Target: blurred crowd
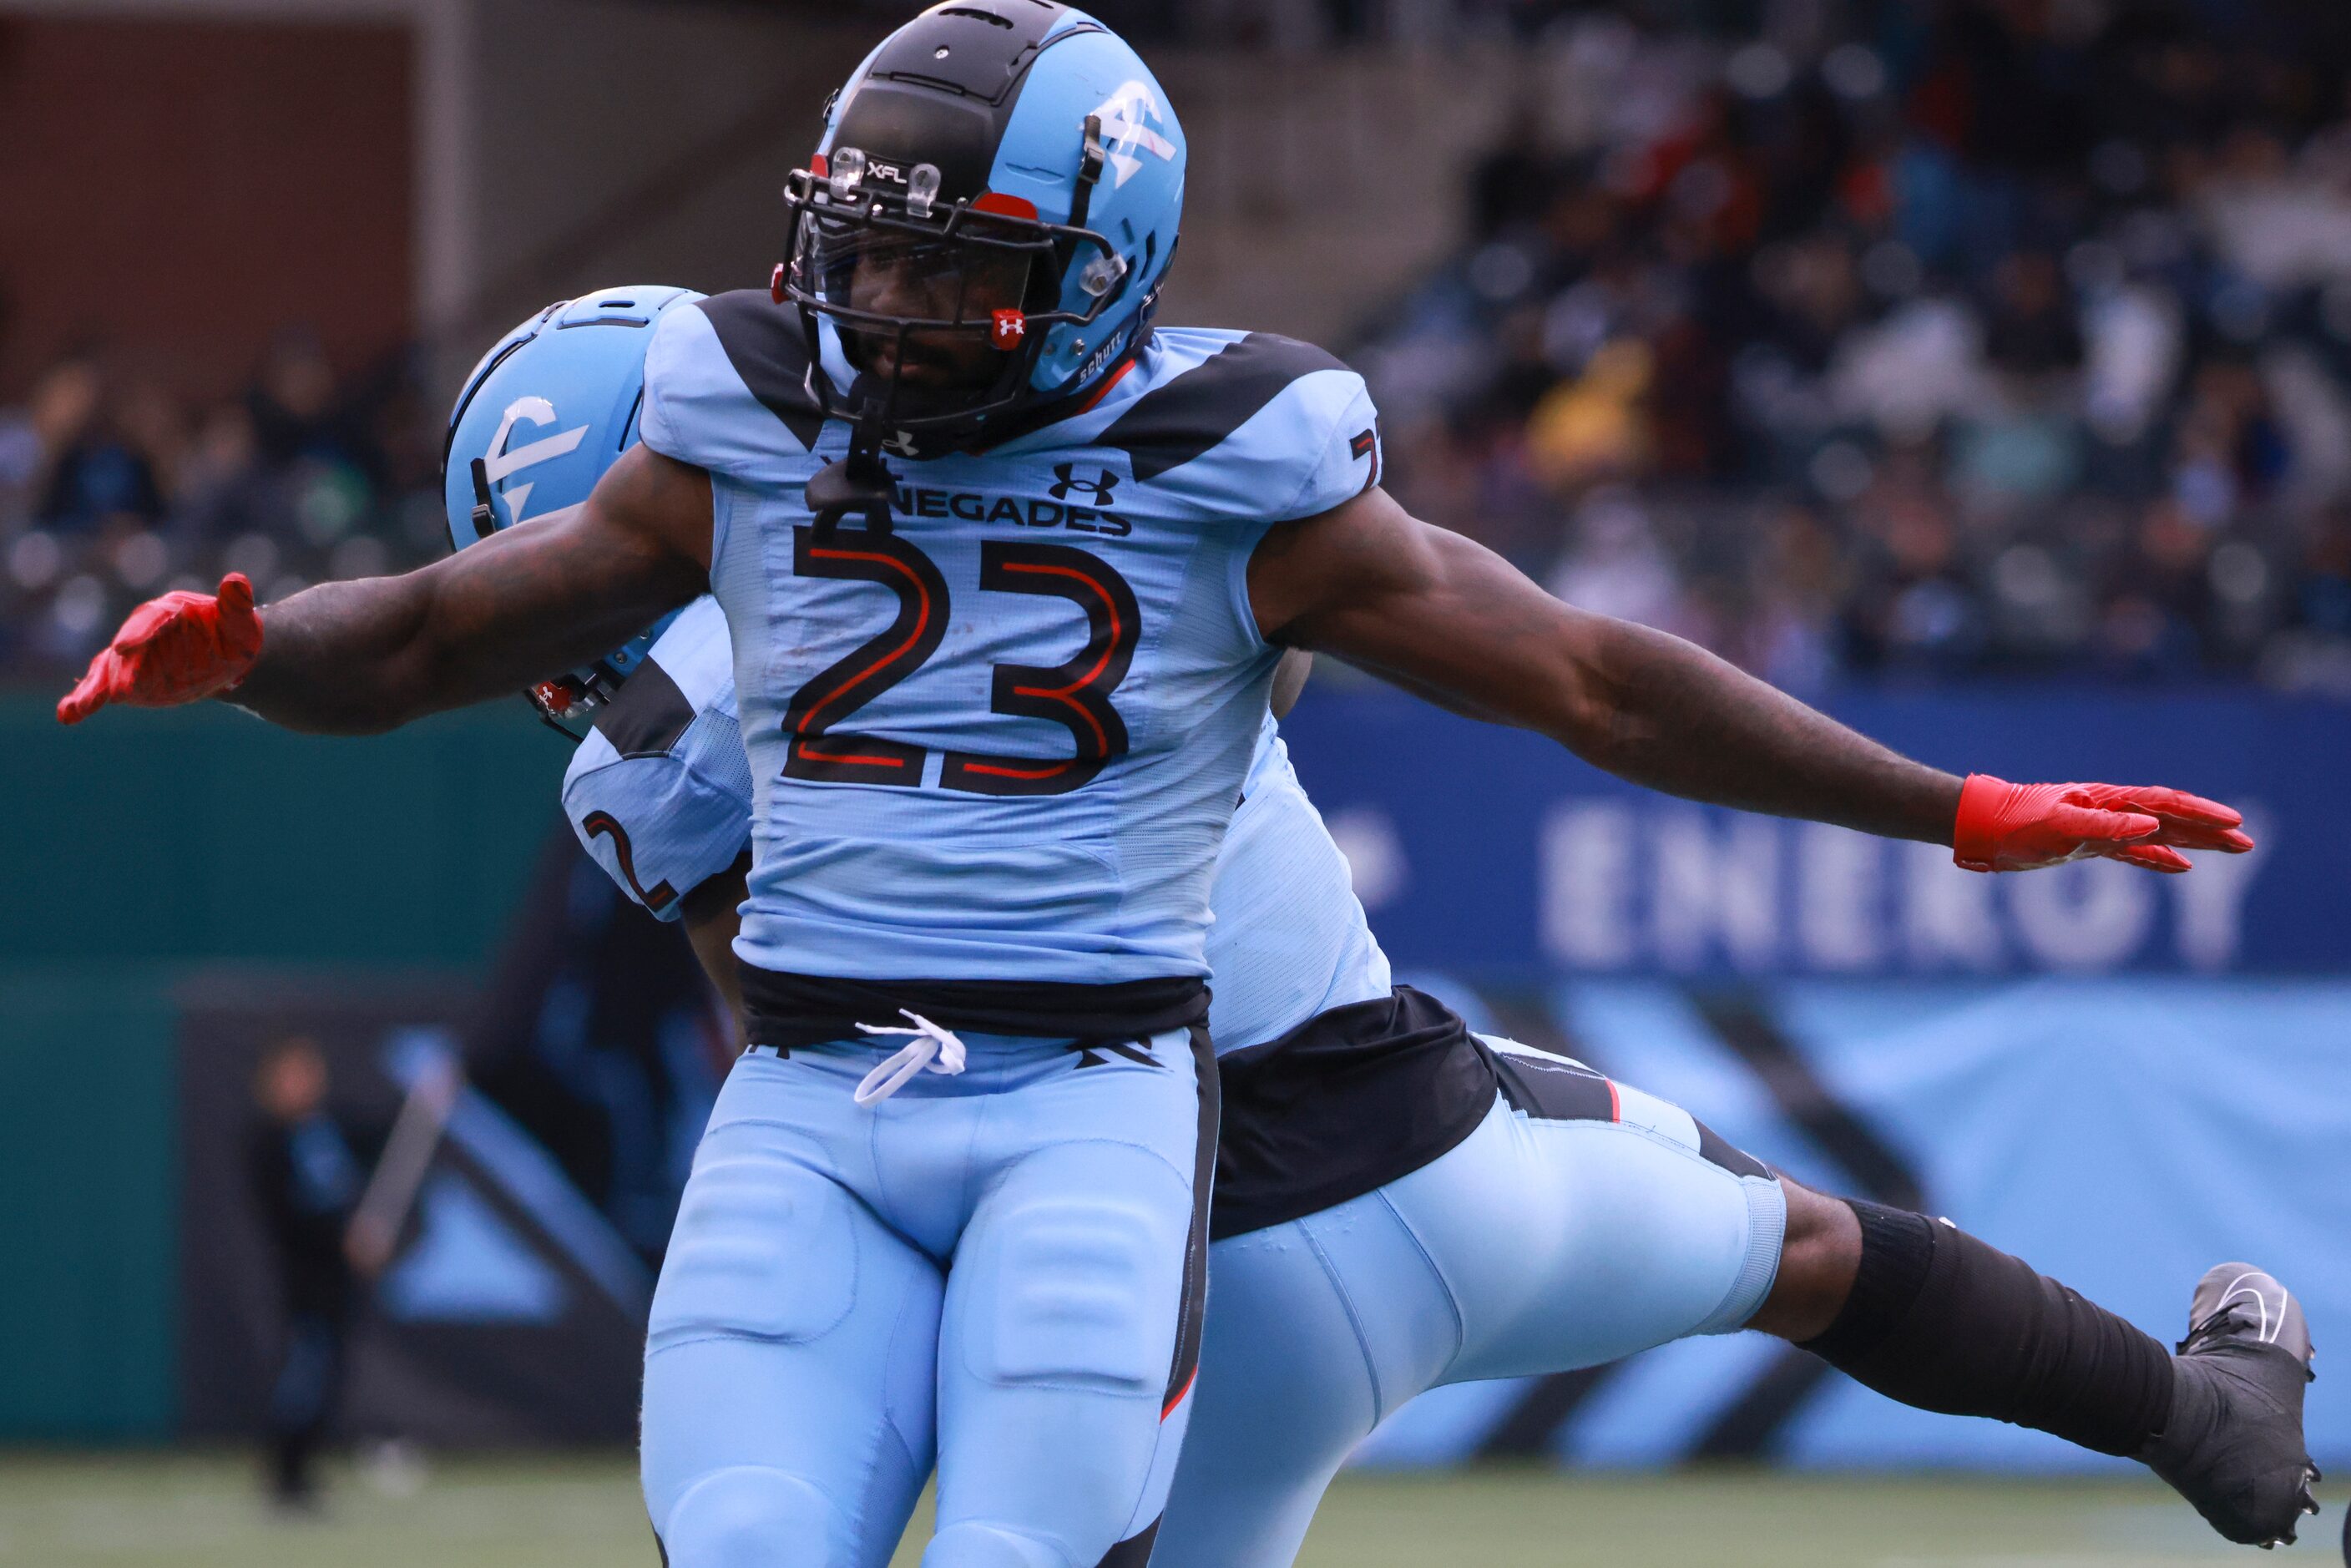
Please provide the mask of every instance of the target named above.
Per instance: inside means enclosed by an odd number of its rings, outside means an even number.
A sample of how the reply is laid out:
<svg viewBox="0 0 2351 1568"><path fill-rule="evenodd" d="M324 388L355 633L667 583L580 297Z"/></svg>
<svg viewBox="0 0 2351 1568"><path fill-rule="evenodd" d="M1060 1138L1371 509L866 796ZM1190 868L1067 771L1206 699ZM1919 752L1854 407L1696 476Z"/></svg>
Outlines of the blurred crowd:
<svg viewBox="0 0 2351 1568"><path fill-rule="evenodd" d="M1431 13L1507 16L1519 38L1515 112L1486 158L1463 171L1470 243L1353 349L1386 415L1387 482L1417 512L1481 538L1572 602L1674 630L1796 691L1844 678L2057 674L2174 681L2221 677L2351 695L2351 5L2220 0L1671 0L1604 6L1498 0ZM400 570L440 553L439 420L404 362L339 373L311 336L290 329L267 347L241 393L193 403L92 352L57 363L0 416L0 672L43 678L76 669L138 600L241 570L268 601L312 581Z"/></svg>
<svg viewBox="0 0 2351 1568"><path fill-rule="evenodd" d="M424 404L404 361L340 377L313 336L289 329L266 347L246 389L211 402L188 402L160 379L125 371L101 349L68 356L37 377L19 406L0 406L0 672L39 680L76 672L134 605L172 587L212 589L226 570L246 572L266 602L314 581L399 570L446 550L438 492L441 419Z"/></svg>
<svg viewBox="0 0 2351 1568"><path fill-rule="evenodd" d="M1759 37L1571 13L1528 55L1520 110L1468 181L1474 243L1355 351L1385 412L1389 481L1417 511L1482 538L1573 602L1674 630L1797 690L1846 675L2081 674L2133 679L2242 678L2351 695L2351 6L2169 0L1955 0L1840 5L1766 5Z"/></svg>

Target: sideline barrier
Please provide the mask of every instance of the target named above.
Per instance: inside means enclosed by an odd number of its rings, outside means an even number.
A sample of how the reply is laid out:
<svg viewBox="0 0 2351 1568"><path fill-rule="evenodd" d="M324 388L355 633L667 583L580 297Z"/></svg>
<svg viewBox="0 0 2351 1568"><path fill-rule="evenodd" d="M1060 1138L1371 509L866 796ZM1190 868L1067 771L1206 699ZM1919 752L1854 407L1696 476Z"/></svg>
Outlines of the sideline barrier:
<svg viewBox="0 0 2351 1568"><path fill-rule="evenodd" d="M1523 990L1416 971L1407 977L1453 1001L1478 1027L1575 1054L1612 1075L1691 1109L1727 1138L1809 1186L1943 1215L2126 1316L2168 1345L2184 1333L2189 1289L2212 1263L2242 1258L2275 1270L2303 1299L2321 1347L2351 1334L2351 979L2140 977L1982 981L1671 982L1655 979L1569 979ZM1637 1467L1699 1458L1761 1458L1815 1468L2120 1469L2036 1432L1904 1409L1772 1339L1744 1334L1679 1343L1593 1373L1437 1391L1404 1409L1359 1454L1364 1463L1425 1464L1494 1456ZM2307 1405L2313 1452L2329 1471L2351 1458L2351 1378L2330 1375L2325 1354Z"/></svg>
<svg viewBox="0 0 2351 1568"><path fill-rule="evenodd" d="M1841 718L1923 760L2013 778L2169 783L2239 805L2261 846L2247 857L2201 855L2191 875L2167 878L2099 861L2002 878L1959 872L1941 846L1887 843L1838 830L1694 807L1620 784L1536 737L1461 720L1383 692L1312 692L1284 727L1301 775L1348 854L1374 927L1401 971L1493 1030L1569 1053L1691 1109L1730 1139L1812 1185L1941 1213L2128 1315L2168 1343L2182 1333L2188 1287L2210 1263L2243 1256L2274 1268L2304 1297L2320 1343L2351 1328L2351 860L2344 780L2351 776L2351 707L2247 693L2189 695L2037 688L1964 694L1856 695L1829 705ZM1759 1335L1681 1343L1596 1374L1441 1391L1406 1408L1364 1448L1364 1463L1447 1463L1485 1454L1630 1466L1742 1455L1825 1467L2092 1468L2105 1464L2035 1433L1910 1413ZM2311 1389L2311 1434L2322 1464L2351 1458L2351 1380L2321 1378Z"/></svg>
<svg viewBox="0 0 2351 1568"><path fill-rule="evenodd" d="M12 894L0 908L0 962L11 965L177 962L470 967L480 964L497 945L558 808L556 792L569 749L532 720L518 699L431 718L388 736L347 738L291 735L217 703L156 712L103 712L71 730L55 723L52 695L14 693L0 697L0 856Z"/></svg>
<svg viewBox="0 0 2351 1568"><path fill-rule="evenodd" d="M1637 789L1590 768L1540 737L1473 723L1384 693L1312 694L1284 726L1301 776L1347 852L1375 927L1397 962L1525 978L1543 973L1929 976L2168 970L2189 973L2351 973L2351 830L2343 820L2351 765L2351 707L2247 693L2176 697L2035 688L1966 695L1858 695L1830 704L1836 715L1896 748L1952 770L1980 769L2013 779L2173 784L2238 805L2260 844L2249 856L2203 855L2194 874L2168 878L2095 860L2020 878L1960 873L1940 845L1888 843L1841 830L1700 808Z"/></svg>

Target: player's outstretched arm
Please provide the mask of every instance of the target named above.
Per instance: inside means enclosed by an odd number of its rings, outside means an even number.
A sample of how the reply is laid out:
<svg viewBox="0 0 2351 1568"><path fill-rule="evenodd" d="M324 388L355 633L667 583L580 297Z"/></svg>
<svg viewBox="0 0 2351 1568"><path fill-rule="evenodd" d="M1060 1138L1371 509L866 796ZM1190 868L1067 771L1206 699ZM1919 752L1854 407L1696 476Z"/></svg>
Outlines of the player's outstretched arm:
<svg viewBox="0 0 2351 1568"><path fill-rule="evenodd" d="M425 715L510 692L605 653L706 589L713 508L707 474L637 446L617 461L585 504L508 528L442 561L401 576L323 584L257 612L242 577L228 580L218 595L173 593L137 610L57 709L60 721L74 724L108 703L166 706L218 695L287 728L327 733L378 733Z"/></svg>
<svg viewBox="0 0 2351 1568"><path fill-rule="evenodd" d="M1249 591L1261 630L1270 640L1333 654L1461 714L1546 733L1600 768L1668 794L1759 812L1815 820L1889 837L1955 845L1960 863L1980 870L2017 870L2097 852L2167 872L2189 869L2178 848L2250 849L2234 810L2175 790L2088 785L2011 785L1980 774L1965 780L1901 757L1682 639L1563 605L1474 540L1416 520L1375 488L1332 511L1271 529L1249 565Z"/></svg>

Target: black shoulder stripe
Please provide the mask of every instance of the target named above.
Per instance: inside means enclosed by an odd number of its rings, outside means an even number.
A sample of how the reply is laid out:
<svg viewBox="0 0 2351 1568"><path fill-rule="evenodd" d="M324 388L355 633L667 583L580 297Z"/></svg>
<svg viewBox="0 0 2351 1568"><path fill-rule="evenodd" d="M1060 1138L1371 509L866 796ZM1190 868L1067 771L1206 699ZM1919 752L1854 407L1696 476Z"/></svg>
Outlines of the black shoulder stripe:
<svg viewBox="0 0 2351 1568"><path fill-rule="evenodd" d="M1298 379L1313 371L1346 368L1339 360L1316 347L1273 334L1250 333L1141 397L1097 438L1098 444L1127 451L1137 482L1151 480L1213 449Z"/></svg>
<svg viewBox="0 0 2351 1568"><path fill-rule="evenodd" d="M1589 1120L1613 1123L1619 1119L1618 1097L1607 1078L1577 1063L1497 1051L1493 1060L1503 1094L1512 1107L1536 1119L1554 1121Z"/></svg>
<svg viewBox="0 0 2351 1568"><path fill-rule="evenodd" d="M795 310L776 304L767 290L743 289L716 294L696 303L710 321L731 364L756 398L783 423L804 448L813 449L824 421L807 388L808 351L800 319Z"/></svg>
<svg viewBox="0 0 2351 1568"><path fill-rule="evenodd" d="M593 726L622 757L660 756L668 752L695 716L695 710L671 676L654 660L648 658L632 674L614 698L599 711Z"/></svg>

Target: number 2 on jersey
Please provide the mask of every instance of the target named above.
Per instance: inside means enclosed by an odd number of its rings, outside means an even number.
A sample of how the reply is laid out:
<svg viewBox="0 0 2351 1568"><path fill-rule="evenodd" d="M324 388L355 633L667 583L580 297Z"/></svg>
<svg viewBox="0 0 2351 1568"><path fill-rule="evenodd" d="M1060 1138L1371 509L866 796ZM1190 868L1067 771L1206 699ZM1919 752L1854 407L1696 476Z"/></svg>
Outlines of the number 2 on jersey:
<svg viewBox="0 0 2351 1568"><path fill-rule="evenodd" d="M799 526L795 534L794 568L796 576L879 583L897 596L898 614L889 626L814 676L795 694L783 722L790 737L784 776L793 779L920 786L925 753L920 747L834 731L832 726L907 677L935 652L945 632L949 607L948 589L934 561L886 529L842 530L834 525Z"/></svg>
<svg viewBox="0 0 2351 1568"><path fill-rule="evenodd" d="M1080 789L1129 747L1128 732L1109 698L1128 672L1140 634L1139 609L1130 585L1108 563L1073 546L991 539L981 546L981 590L1057 597L1073 601L1087 616L1088 639L1072 658L1055 665L1000 664L993 672L991 712L1045 719L1069 729L1075 744L1073 756L1059 758L950 751L942 761L941 787L998 796L1056 795ZM935 562L886 528L848 530L821 523L795 530L795 575L872 582L892 589L899 609L889 626L814 676L794 695L784 719L790 739L784 776L825 781L920 785L925 748L841 730L835 727L913 673L936 652L946 629L950 593Z"/></svg>

